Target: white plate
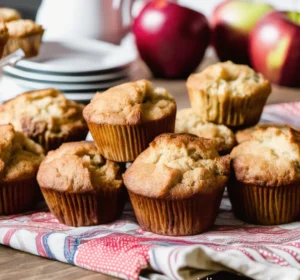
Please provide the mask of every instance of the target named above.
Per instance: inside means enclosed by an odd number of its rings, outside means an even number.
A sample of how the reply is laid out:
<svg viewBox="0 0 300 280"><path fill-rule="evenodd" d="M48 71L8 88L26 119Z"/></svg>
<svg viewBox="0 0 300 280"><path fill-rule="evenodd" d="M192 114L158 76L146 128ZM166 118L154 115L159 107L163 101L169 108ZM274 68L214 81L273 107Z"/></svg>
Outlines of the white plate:
<svg viewBox="0 0 300 280"><path fill-rule="evenodd" d="M101 82L113 80L118 80L123 79L127 77L137 69L137 65L132 65L131 67L127 67L124 69L112 73L108 73L91 75L83 75L79 76L75 75L61 75L43 74L43 72L35 72L25 71L21 69L9 66L4 67L4 73L17 77L25 79L30 79L43 82L63 82L70 83L93 82Z"/></svg>
<svg viewBox="0 0 300 280"><path fill-rule="evenodd" d="M31 88L23 87L19 85L16 84L14 80L8 77L2 77L0 80L0 104L10 99L11 99L24 92L32 90ZM74 93L64 93L67 98L78 102L86 103L90 101L93 97L95 93L95 91L88 91L80 92L81 91Z"/></svg>
<svg viewBox="0 0 300 280"><path fill-rule="evenodd" d="M75 93L77 94L64 93L65 97L71 100L79 102L81 101L85 102L90 101L93 97L95 93L91 92L92 93L83 93L79 94Z"/></svg>
<svg viewBox="0 0 300 280"><path fill-rule="evenodd" d="M68 38L68 39L57 41L46 41L42 44L39 55L31 59L20 60L16 65L19 67L25 68L36 71L40 71L60 73L75 73L107 71L123 67L125 67L136 59L137 55L136 51L132 48L130 49L124 46L117 46L106 42L88 39L80 39Z"/></svg>
<svg viewBox="0 0 300 280"><path fill-rule="evenodd" d="M111 82L98 83L78 84L55 83L45 82L37 82L21 79L23 78L9 77L13 81L20 86L34 90L38 89L51 88L55 88L62 91L92 91L97 92L95 91L105 90L111 87L130 81L130 79L128 78Z"/></svg>

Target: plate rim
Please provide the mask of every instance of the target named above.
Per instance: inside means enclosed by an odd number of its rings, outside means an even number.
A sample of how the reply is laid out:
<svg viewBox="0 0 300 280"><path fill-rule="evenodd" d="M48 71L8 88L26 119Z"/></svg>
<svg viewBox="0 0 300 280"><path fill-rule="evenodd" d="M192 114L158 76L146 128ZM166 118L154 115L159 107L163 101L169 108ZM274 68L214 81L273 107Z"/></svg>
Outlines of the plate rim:
<svg viewBox="0 0 300 280"><path fill-rule="evenodd" d="M67 88L61 86L65 83L47 83L49 82L44 83L36 82L17 77L14 77L6 75L6 77L13 80L18 84L23 87L33 88L33 90L35 90L43 88L56 88L62 92L67 91L71 93L71 92L86 91L100 91L107 90L108 88L116 86L121 83L125 83L130 81L131 79L130 78L121 80L119 80L115 83L111 84L107 83L105 84L93 83L89 84L89 87L78 87L81 85L85 85L83 84L77 84L78 88L72 89L70 88L75 85L73 84L66 84Z"/></svg>
<svg viewBox="0 0 300 280"><path fill-rule="evenodd" d="M133 53L132 57L126 56L125 63L118 65L110 67L90 70L84 71L80 71L69 69L68 71L64 70L56 70L58 69L52 70L49 66L47 67L45 63L41 63L33 61L29 59L24 59L17 62L15 66L19 67L52 73L71 73L75 74L82 73L89 73L105 71L112 71L120 68L127 67L131 63L136 60L137 56L136 51L132 47L132 53ZM117 52L117 49L123 49L124 52L126 47L111 44L107 42L90 39L85 38L84 43L85 46L90 45L88 46L94 45L92 46L98 45L104 46L108 49L115 49ZM83 45L82 40L77 39L70 37L71 38L57 39L48 39L41 44L45 44L51 42L60 42L70 44L72 41L76 45ZM32 58L35 59L37 58Z"/></svg>
<svg viewBox="0 0 300 280"><path fill-rule="evenodd" d="M134 68L125 70L121 72L121 70L118 75L108 74L101 75L83 76L76 76L72 75L70 76L64 75L66 76L60 75L59 76L53 75L46 75L38 73L32 74L14 67L9 66L5 66L3 69L4 75L11 77L22 79L26 79L31 80L37 82L49 82L56 83L77 84L82 83L109 82L121 80L125 78L130 77L130 73L135 70ZM101 76L105 77L101 79Z"/></svg>

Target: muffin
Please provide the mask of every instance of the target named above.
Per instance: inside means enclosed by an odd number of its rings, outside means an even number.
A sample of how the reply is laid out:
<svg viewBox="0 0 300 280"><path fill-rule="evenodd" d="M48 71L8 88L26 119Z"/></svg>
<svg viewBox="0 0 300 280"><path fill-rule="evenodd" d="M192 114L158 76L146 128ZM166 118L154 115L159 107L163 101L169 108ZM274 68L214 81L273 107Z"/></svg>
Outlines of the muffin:
<svg viewBox="0 0 300 280"><path fill-rule="evenodd" d="M44 30L42 27L31 20L25 20L21 19L19 20L11 21L6 24L8 31L9 35L9 39L5 47L4 52L4 56L6 56L20 48L24 51L26 57L32 57L38 54Z"/></svg>
<svg viewBox="0 0 300 280"><path fill-rule="evenodd" d="M12 125L0 125L0 215L6 215L18 213L28 210L34 207L40 193L36 179L36 175L40 164L44 157L44 152L42 147L38 144L26 137L23 133L15 131Z"/></svg>
<svg viewBox="0 0 300 280"><path fill-rule="evenodd" d="M210 139L214 142L216 150L222 155L230 153L235 144L235 137L232 131L227 127L223 125L219 125L212 123L202 121L200 117L190 108L189 108L178 111L176 116L175 131L177 133L187 133L194 134L198 136Z"/></svg>
<svg viewBox="0 0 300 280"><path fill-rule="evenodd" d="M124 162L133 161L149 144L156 136L165 132L174 132L176 112L176 104L173 97L163 88L153 88L150 82L146 80L141 80L133 82L127 83L111 88L103 93L97 93L89 105L84 108L83 115L88 124L90 131L99 150L106 158L119 162Z"/></svg>
<svg viewBox="0 0 300 280"><path fill-rule="evenodd" d="M271 225L287 223L294 221L299 217L300 211L300 132L288 127L277 128L273 127L261 128L254 132L250 141L246 141L234 148L230 155L232 160L233 175L227 187L234 212L237 217L247 222L256 224Z"/></svg>
<svg viewBox="0 0 300 280"><path fill-rule="evenodd" d="M8 40L8 31L5 24L4 23L0 21L0 58L2 57L5 46Z"/></svg>
<svg viewBox="0 0 300 280"><path fill-rule="evenodd" d="M82 141L63 144L59 149L49 152L39 169L37 179L47 204L51 212L60 222L70 226L87 226L105 223L112 221L121 215L125 202L126 194L121 175L121 168L117 163L107 160L99 154L94 143Z"/></svg>
<svg viewBox="0 0 300 280"><path fill-rule="evenodd" d="M254 132L261 128L266 128L270 127L281 128L288 127L288 126L284 124L274 123L260 123L255 126L251 127L241 130L237 131L235 135L236 137L237 143L239 144L245 141L251 140L251 137Z"/></svg>
<svg viewBox="0 0 300 280"><path fill-rule="evenodd" d="M46 151L52 150L57 148L64 142L79 141L85 139L88 131L87 125L82 116L83 106L67 99L66 99L62 93L54 89L43 89L24 93L7 102L0 106L0 124L4 124L11 123L17 131L23 132L24 134L40 144L44 147Z"/></svg>
<svg viewBox="0 0 300 280"><path fill-rule="evenodd" d="M229 156L221 157L220 158L211 140L203 138L190 134L162 134L156 138L145 151L141 153L133 163L126 171L123 177L126 188L127 187L133 208L139 224L145 230L164 235L190 235L199 233L207 230L214 224L227 180L230 172L230 163Z"/></svg>
<svg viewBox="0 0 300 280"><path fill-rule="evenodd" d="M22 17L21 16L19 12L17 10L9 8L4 7L0 7L0 21L7 22L18 20Z"/></svg>
<svg viewBox="0 0 300 280"><path fill-rule="evenodd" d="M268 97L271 92L271 85L261 74L256 72L246 65L237 65L229 61L228 62L218 63L210 66L200 73L190 75L187 82L187 87L191 104L193 109L204 121L217 123L232 127L248 126L255 125L259 120L264 106Z"/></svg>

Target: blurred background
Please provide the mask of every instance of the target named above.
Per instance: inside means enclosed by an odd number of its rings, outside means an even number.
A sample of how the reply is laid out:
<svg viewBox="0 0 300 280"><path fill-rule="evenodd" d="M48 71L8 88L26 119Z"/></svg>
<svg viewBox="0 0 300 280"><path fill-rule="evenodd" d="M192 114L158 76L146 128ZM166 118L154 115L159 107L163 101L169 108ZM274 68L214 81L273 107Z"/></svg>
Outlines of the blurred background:
<svg viewBox="0 0 300 280"><path fill-rule="evenodd" d="M192 72L199 71L208 65L216 62L229 60L239 64L247 64L262 74L274 84L287 87L300 88L300 81L298 71L300 64L300 1L295 0L183 0L36 0L0 0L0 6L17 9L25 19L33 19L44 28L43 42L38 56L21 60L4 68L1 81L0 98L4 101L24 91L40 89L47 87L54 87L62 91L70 99L85 103L89 102L96 91L102 91L123 82L144 78L172 79L185 80Z"/></svg>
<svg viewBox="0 0 300 280"><path fill-rule="evenodd" d="M0 5L17 9L21 11L24 17L33 18L35 17L35 14L42 0L28 0L24 1L20 0L1 0ZM180 0L176 1L182 5L183 5L194 9L203 13L207 16L211 15L216 5L223 1L221 0ZM283 10L287 10L296 9L300 12L300 1L296 0L267 0L267 2L274 6L278 9ZM139 1L141 0L136 0Z"/></svg>

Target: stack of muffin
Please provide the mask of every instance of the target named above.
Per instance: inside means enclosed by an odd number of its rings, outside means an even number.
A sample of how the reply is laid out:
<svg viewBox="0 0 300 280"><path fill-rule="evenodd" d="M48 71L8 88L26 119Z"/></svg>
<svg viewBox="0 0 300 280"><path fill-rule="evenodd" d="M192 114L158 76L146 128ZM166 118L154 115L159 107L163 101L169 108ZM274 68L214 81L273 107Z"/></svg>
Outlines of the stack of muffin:
<svg viewBox="0 0 300 280"><path fill-rule="evenodd" d="M165 88L153 88L149 81L141 80L120 85L95 95L90 104L85 107L68 100L58 91L51 89L25 93L0 106L0 164L0 214L16 213L33 207L38 198L40 189L50 210L60 222L73 226L85 226L111 222L119 217L129 196L138 222L143 229L159 234L174 235L188 235L200 233L212 227L216 218L226 184L235 214L242 219L253 223L266 224L286 223L296 220L300 213L300 193L298 186L300 175L300 140L298 132L289 127L274 124L257 126L238 131L235 138L234 130L255 125L259 120L262 110L271 91L270 83L247 66L226 62L212 65L200 73L191 75L186 83L192 107L178 112L176 117L176 102ZM89 128L96 144L84 141ZM133 162L131 166L125 171L125 162Z"/></svg>
<svg viewBox="0 0 300 280"><path fill-rule="evenodd" d="M20 48L24 51L26 57L30 57L35 56L38 54L44 30L42 27L31 20L27 20L21 19L21 16L19 12L13 9L2 7L0 7L0 58L6 56Z"/></svg>

